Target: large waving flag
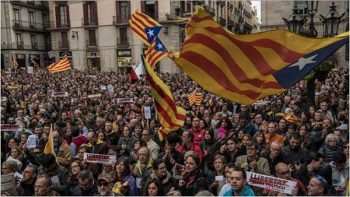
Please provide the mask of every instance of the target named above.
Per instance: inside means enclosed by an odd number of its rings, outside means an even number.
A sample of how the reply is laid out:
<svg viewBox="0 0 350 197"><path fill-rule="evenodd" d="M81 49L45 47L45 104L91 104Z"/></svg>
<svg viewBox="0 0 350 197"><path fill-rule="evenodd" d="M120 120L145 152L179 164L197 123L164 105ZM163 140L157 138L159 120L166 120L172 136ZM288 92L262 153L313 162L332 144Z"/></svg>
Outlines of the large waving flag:
<svg viewBox="0 0 350 197"><path fill-rule="evenodd" d="M155 101L155 105L162 128L160 128L159 132L159 136L161 140L165 138L167 134L171 132L179 129L183 126L186 116L186 111L182 108L177 106L174 100L171 92L169 88L155 73L146 60L142 57L144 67L146 72L146 76L151 88L151 93Z"/></svg>
<svg viewBox="0 0 350 197"><path fill-rule="evenodd" d="M130 20L129 18L129 24L131 28L131 29L143 42L149 46L152 42L155 37L159 34L161 27L161 25L156 21L147 15L137 10L132 15Z"/></svg>
<svg viewBox="0 0 350 197"><path fill-rule="evenodd" d="M348 42L349 36L348 32L332 38L308 38L283 30L278 30L246 35L235 35L225 29L215 21L210 16L203 8L199 7L186 27L186 37L180 52L176 54L172 53L168 56L173 59L181 68L186 73L208 91L237 103L250 105L255 101L266 96L281 93L303 78L305 75L339 48Z"/></svg>
<svg viewBox="0 0 350 197"><path fill-rule="evenodd" d="M145 53L146 57L146 61L150 64L152 68L154 67L156 63L160 61L163 57L167 55L168 52L165 46L157 36L152 42L148 49Z"/></svg>
<svg viewBox="0 0 350 197"><path fill-rule="evenodd" d="M59 61L48 66L48 71L51 73L56 73L65 71L71 69L71 65L67 56L64 57L64 58Z"/></svg>

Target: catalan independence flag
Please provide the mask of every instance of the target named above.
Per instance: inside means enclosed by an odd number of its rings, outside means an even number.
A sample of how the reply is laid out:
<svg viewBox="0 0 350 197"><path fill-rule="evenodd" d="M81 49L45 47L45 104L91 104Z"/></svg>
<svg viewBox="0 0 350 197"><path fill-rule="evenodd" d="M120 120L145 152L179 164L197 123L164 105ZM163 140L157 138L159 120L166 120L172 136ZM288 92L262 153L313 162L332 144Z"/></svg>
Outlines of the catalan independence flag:
<svg viewBox="0 0 350 197"><path fill-rule="evenodd" d="M278 30L246 35L234 35L216 22L212 18L203 8L198 7L196 12L191 18L185 29L186 33L186 37L180 52L176 53L170 53L169 57L173 59L181 69L206 90L237 103L248 105L261 98L283 92L301 79L316 66L345 44L348 43L349 36L349 32L330 38L309 38L303 37L285 30Z"/></svg>
<svg viewBox="0 0 350 197"><path fill-rule="evenodd" d="M148 49L145 53L146 57L146 60L150 65L153 68L157 62L159 62L162 58L166 56L168 51L164 45L158 37L156 37L152 42Z"/></svg>
<svg viewBox="0 0 350 197"><path fill-rule="evenodd" d="M165 138L167 134L171 132L179 129L183 126L186 116L186 112L183 108L176 106L173 96L169 88L155 73L146 60L142 56L143 63L146 73L146 77L150 85L151 89L151 93L154 99L157 112L159 116L160 122L162 127L159 130L159 136L162 141Z"/></svg>
<svg viewBox="0 0 350 197"><path fill-rule="evenodd" d="M204 94L201 92L197 92L197 90L194 90L193 92L188 95L189 104L192 106L193 104L200 105L203 100Z"/></svg>
<svg viewBox="0 0 350 197"><path fill-rule="evenodd" d="M71 65L67 56L64 57L64 58L59 61L48 66L48 71L51 73L56 73L65 71L71 69Z"/></svg>
<svg viewBox="0 0 350 197"><path fill-rule="evenodd" d="M129 24L131 29L145 44L149 46L152 42L155 37L159 34L161 27L161 25L156 21L147 15L137 10L132 15L130 20L129 18Z"/></svg>

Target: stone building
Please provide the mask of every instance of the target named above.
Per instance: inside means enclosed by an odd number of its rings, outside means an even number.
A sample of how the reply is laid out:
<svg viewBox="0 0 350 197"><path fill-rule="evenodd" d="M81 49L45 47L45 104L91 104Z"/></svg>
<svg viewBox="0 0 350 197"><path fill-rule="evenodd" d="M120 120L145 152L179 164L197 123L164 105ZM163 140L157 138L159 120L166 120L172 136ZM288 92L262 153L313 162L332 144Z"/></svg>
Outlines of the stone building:
<svg viewBox="0 0 350 197"><path fill-rule="evenodd" d="M48 31L49 25L49 17L48 2L44 1L2 1L1 4L1 69L10 68L14 57L20 67L33 66L32 59L37 63L41 65L49 64L51 62L48 53L51 47L50 32Z"/></svg>
<svg viewBox="0 0 350 197"><path fill-rule="evenodd" d="M201 4L210 11L216 20L231 31L242 33L251 33L256 25L251 23L255 21L256 13L251 8L251 1L233 1L229 0L219 1L210 0L194 1L148 0L144 1L138 0L126 1L101 0L97 1L49 1L51 31L52 53L57 60L65 55L69 57L72 62L73 67L80 70L89 69L95 69L103 71L118 71L122 72L130 69L132 65L138 64L141 60L141 56L147 48L138 37L133 34L128 24L131 13L138 9L157 20L163 26L159 35L159 37L169 50L178 51L184 38L184 32L185 22L178 22L174 19L188 17L194 12L195 5ZM181 71L171 60L166 57L162 59L157 67L159 72L167 72L171 73Z"/></svg>

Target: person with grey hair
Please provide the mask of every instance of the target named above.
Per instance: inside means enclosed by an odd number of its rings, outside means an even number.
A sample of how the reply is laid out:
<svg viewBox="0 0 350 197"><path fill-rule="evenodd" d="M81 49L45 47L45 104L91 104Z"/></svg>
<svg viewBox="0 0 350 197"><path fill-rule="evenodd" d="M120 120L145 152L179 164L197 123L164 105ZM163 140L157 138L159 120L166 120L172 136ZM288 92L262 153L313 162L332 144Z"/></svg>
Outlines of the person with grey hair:
<svg viewBox="0 0 350 197"><path fill-rule="evenodd" d="M35 191L34 195L37 196L58 196L58 193L56 191L52 190L52 181L50 177L48 175L44 174L45 175L40 175L37 179L35 183L34 189Z"/></svg>
<svg viewBox="0 0 350 197"><path fill-rule="evenodd" d="M326 163L330 163L333 159L333 157L337 152L341 152L342 148L337 143L337 139L336 135L332 134L328 134L326 137L324 145L320 148L319 153L324 156L325 160Z"/></svg>
<svg viewBox="0 0 350 197"><path fill-rule="evenodd" d="M88 170L82 170L78 175L78 177L79 185L78 185L72 189L71 194L71 195L76 196L94 196L98 195L98 190L96 182L94 179L92 172Z"/></svg>
<svg viewBox="0 0 350 197"><path fill-rule="evenodd" d="M30 164L28 164L25 168L23 172L23 178L21 181L19 186L17 187L18 195L25 196L31 196L35 193L34 188L35 182L38 172L38 167L34 165Z"/></svg>
<svg viewBox="0 0 350 197"><path fill-rule="evenodd" d="M12 160L9 160L2 163L2 168L1 172L3 176L4 175L17 172L18 171L18 167L17 162Z"/></svg>

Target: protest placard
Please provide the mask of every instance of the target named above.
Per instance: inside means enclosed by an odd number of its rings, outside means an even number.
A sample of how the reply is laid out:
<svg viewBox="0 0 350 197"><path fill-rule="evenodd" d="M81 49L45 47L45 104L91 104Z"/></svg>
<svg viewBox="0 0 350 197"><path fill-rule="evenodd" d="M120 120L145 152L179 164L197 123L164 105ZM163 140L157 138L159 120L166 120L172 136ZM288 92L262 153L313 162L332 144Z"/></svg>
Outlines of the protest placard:
<svg viewBox="0 0 350 197"><path fill-rule="evenodd" d="M54 97L68 97L68 92L62 92L64 91L61 92L55 91L53 92L52 92L51 96Z"/></svg>
<svg viewBox="0 0 350 197"><path fill-rule="evenodd" d="M1 175L1 192L3 193L8 192L13 194L15 187L15 182L14 173L9 173L11 174Z"/></svg>
<svg viewBox="0 0 350 197"><path fill-rule="evenodd" d="M29 67L31 66L27 67L27 70L28 74L34 74L34 71L33 67Z"/></svg>
<svg viewBox="0 0 350 197"><path fill-rule="evenodd" d="M292 190L296 187L297 182L270 176L265 175L247 171L247 182L249 185L270 190L287 194L292 194Z"/></svg>
<svg viewBox="0 0 350 197"><path fill-rule="evenodd" d="M89 163L97 163L110 165L114 163L116 160L116 156L114 155L106 155L98 154L88 153L84 153L84 155L83 159L87 161Z"/></svg>
<svg viewBox="0 0 350 197"><path fill-rule="evenodd" d="M6 124L2 124L1 127L1 131L11 132L15 132L18 131L19 127L18 125Z"/></svg>
<svg viewBox="0 0 350 197"><path fill-rule="evenodd" d="M117 103L132 103L133 102L133 98L117 98Z"/></svg>
<svg viewBox="0 0 350 197"><path fill-rule="evenodd" d="M108 93L114 93L114 87L110 84L108 84L107 87Z"/></svg>
<svg viewBox="0 0 350 197"><path fill-rule="evenodd" d="M15 181L15 185L18 186L19 186L21 181L23 178L23 174L21 174L17 172L14 174Z"/></svg>
<svg viewBox="0 0 350 197"><path fill-rule="evenodd" d="M35 135L32 135L28 136L28 138L26 144L27 148L30 149L35 148L37 144L37 136Z"/></svg>
<svg viewBox="0 0 350 197"><path fill-rule="evenodd" d="M144 115L145 119L151 119L151 108L149 106L145 106L144 109Z"/></svg>
<svg viewBox="0 0 350 197"><path fill-rule="evenodd" d="M103 85L100 86L101 90L107 90L107 86Z"/></svg>
<svg viewBox="0 0 350 197"><path fill-rule="evenodd" d="M98 93L100 94L95 94L89 95L86 97L91 98L97 98L102 96L102 94Z"/></svg>

